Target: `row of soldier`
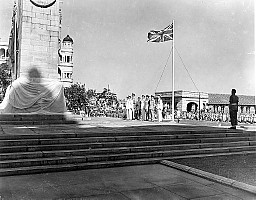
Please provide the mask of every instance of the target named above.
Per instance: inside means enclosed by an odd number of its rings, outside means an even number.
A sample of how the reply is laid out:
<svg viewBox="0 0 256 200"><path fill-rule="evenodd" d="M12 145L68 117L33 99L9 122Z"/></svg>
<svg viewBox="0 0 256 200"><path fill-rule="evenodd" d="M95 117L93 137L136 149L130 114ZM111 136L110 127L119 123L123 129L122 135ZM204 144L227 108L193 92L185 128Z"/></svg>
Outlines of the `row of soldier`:
<svg viewBox="0 0 256 200"><path fill-rule="evenodd" d="M133 95L127 97L127 99L125 103L126 113L126 118L129 120L135 120L150 121L154 121L157 119L159 122L162 121L163 102L160 96L154 97L156 96L150 95L152 96L146 95L142 95L137 97L137 100L134 93L131 94Z"/></svg>

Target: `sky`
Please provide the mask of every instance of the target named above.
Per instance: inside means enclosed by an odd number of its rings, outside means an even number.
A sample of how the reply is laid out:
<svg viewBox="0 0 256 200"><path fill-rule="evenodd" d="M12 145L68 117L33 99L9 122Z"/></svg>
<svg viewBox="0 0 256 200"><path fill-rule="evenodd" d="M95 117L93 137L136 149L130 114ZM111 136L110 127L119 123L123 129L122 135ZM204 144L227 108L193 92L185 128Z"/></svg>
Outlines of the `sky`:
<svg viewBox="0 0 256 200"><path fill-rule="evenodd" d="M254 37L255 31L254 4L254 0L119 0L63 0L62 11L62 39L68 34L74 39L74 67L73 74L74 82L85 83L88 89L95 89L99 92L108 87L117 94L118 98L124 98L134 92L138 96L142 94L153 94L157 91L172 91L172 58L168 59L172 46L172 41L161 43L155 43L147 42L147 35L150 30L159 30L163 29L174 21L174 40L175 44L174 59L175 90L199 91L201 92L230 94L232 88L236 88L238 95L255 95L255 42ZM0 40L8 40L11 24L13 1L0 0Z"/></svg>

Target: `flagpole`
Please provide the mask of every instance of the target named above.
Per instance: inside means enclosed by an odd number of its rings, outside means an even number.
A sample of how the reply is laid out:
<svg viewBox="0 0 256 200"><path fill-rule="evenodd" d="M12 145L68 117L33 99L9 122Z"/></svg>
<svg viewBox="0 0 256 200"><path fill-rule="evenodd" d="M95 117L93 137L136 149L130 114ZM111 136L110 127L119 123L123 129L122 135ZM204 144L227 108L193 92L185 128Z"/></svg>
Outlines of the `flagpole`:
<svg viewBox="0 0 256 200"><path fill-rule="evenodd" d="M174 123L174 20L172 21L173 29L173 33L172 48L172 120Z"/></svg>

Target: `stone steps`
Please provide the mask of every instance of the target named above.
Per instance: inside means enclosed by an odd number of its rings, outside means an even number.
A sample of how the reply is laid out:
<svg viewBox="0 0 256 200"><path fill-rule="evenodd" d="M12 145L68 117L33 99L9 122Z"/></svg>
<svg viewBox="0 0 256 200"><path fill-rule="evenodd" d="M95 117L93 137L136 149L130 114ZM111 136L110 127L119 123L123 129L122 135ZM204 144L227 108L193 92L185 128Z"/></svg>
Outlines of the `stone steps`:
<svg viewBox="0 0 256 200"><path fill-rule="evenodd" d="M252 148L256 145L256 141L241 141L237 142L217 143L207 143L189 144L169 145L147 146L125 147L100 148L94 148L96 149L88 148L65 150L40 151L36 151L26 152L19 151L12 153L0 153L0 161L8 160L25 159L43 158L56 157L73 156L77 156L100 155L107 155L112 153L119 154L125 153L148 152L162 151L179 150L201 149L208 148L214 148L235 147L239 147L243 146L244 147L248 146Z"/></svg>
<svg viewBox="0 0 256 200"><path fill-rule="evenodd" d="M33 121L1 121L0 124L3 125L17 125L15 126L20 125L40 125L57 124L74 124L78 123L76 121L68 120L47 120L39 121L35 121L31 120Z"/></svg>
<svg viewBox="0 0 256 200"><path fill-rule="evenodd" d="M101 136L85 135L87 134L82 135L60 134L55 134L53 139L50 135L26 135L14 137L0 137L0 146L27 145L37 145L60 144L84 143L103 142L116 142L135 141L166 140L202 139L209 140L212 138L216 139L219 138L232 138L239 137L244 138L249 137L253 137L252 133L248 132L246 133L241 133L209 134L184 134L180 135L170 134L148 135L126 136ZM38 138L41 136L45 136L47 138Z"/></svg>
<svg viewBox="0 0 256 200"><path fill-rule="evenodd" d="M62 164L71 164L92 162L113 161L122 160L141 159L159 157L167 157L172 158L176 156L189 155L195 155L217 153L225 153L245 151L256 151L256 146L242 146L240 147L227 147L217 148L213 150L212 148L197 149L177 150L172 150L170 151L166 150L162 151L144 152L122 153L117 153L97 155L77 156L52 157L50 158L38 158L30 159L12 160L0 161L0 168L28 167L31 166L55 165Z"/></svg>
<svg viewBox="0 0 256 200"><path fill-rule="evenodd" d="M20 175L29 174L41 173L58 172L64 171L79 170L94 169L101 168L118 167L136 165L151 164L158 163L162 160L166 160L170 159L175 161L175 159L188 158L199 157L216 156L229 155L250 154L256 154L256 151L242 151L244 152L218 153L213 154L187 155L177 156L172 158L168 157L158 157L142 159L122 160L114 161L92 162L83 163L69 164L50 165L36 166L23 167L7 168L1 168L0 171L0 176Z"/></svg>
<svg viewBox="0 0 256 200"><path fill-rule="evenodd" d="M109 132L98 132L100 131L94 132L90 132L78 130L73 131L73 129L70 133L70 130L66 130L69 133L65 133L65 130L59 130L61 131L57 132L54 129L54 133L41 134L34 134L6 135L2 135L0 136L0 140L11 140L34 139L43 139L66 138L80 138L87 137L85 138L92 137L118 137L122 136L131 137L131 136L138 137L145 136L149 137L152 136L154 137L160 135L169 135L181 138L188 137L202 137L200 136L207 137L224 137L241 135L241 134L250 136L254 136L256 135L252 132L248 132L236 131L225 129L220 129L222 130L217 130L205 131L201 130L201 131L182 130L166 131L145 131L121 132L117 131Z"/></svg>
<svg viewBox="0 0 256 200"><path fill-rule="evenodd" d="M20 175L29 174L41 173L58 172L64 171L79 170L94 169L98 168L117 167L132 165L152 164L160 162L163 158L155 158L151 159L135 159L131 160L113 161L102 162L88 163L67 164L61 165L54 165L34 166L27 167L13 168L4 168L0 169L0 176Z"/></svg>
<svg viewBox="0 0 256 200"><path fill-rule="evenodd" d="M50 120L55 120L66 119L66 118L64 114L29 114L23 113L25 114L1 114L0 117L0 121L28 121L35 120L33 121Z"/></svg>
<svg viewBox="0 0 256 200"><path fill-rule="evenodd" d="M82 143L79 140L79 143L65 143L63 142L59 144L37 144L33 145L13 146L1 146L0 149L0 153L23 152L34 152L38 151L59 150L69 150L86 149L109 148L125 147L128 148L143 146L147 146L170 145L193 144L216 143L220 143L242 141L250 141L253 145L255 141L255 137L228 137L226 138L211 138L189 139L182 139L160 140L149 140L141 141L111 142L101 141L90 143L92 142L88 142Z"/></svg>
<svg viewBox="0 0 256 200"><path fill-rule="evenodd" d="M73 124L77 123L77 121L73 119L68 119L68 117L64 114L29 114L23 113L25 114L1 114L0 117L0 124L3 125L38 125L57 124Z"/></svg>
<svg viewBox="0 0 256 200"><path fill-rule="evenodd" d="M184 156L193 156L221 154L234 154L242 152L256 152L256 140L255 133L236 130L211 129L207 131L203 130L187 130L183 129L179 130L159 131L136 131L136 129L127 131L110 130L105 132L84 130L76 129L60 129L56 133L57 127L54 133L50 133L25 135L0 135L0 175L9 175L44 172L68 170L73 169L85 169L102 167L107 166L120 166L137 163L146 164L157 162L163 159L173 159Z"/></svg>

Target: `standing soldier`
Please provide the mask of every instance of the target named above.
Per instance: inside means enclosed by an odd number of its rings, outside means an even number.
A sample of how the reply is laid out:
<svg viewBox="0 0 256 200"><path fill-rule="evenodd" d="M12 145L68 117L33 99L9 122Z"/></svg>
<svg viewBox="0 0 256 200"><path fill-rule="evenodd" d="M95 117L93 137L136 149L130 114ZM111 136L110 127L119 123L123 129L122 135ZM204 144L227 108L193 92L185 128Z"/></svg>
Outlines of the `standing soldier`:
<svg viewBox="0 0 256 200"><path fill-rule="evenodd" d="M148 121L149 119L149 111L148 113L149 109L149 95L146 95L146 98L144 104L145 116L145 120Z"/></svg>
<svg viewBox="0 0 256 200"><path fill-rule="evenodd" d="M176 117L179 124L181 116L181 111L178 109L177 108Z"/></svg>
<svg viewBox="0 0 256 200"><path fill-rule="evenodd" d="M158 122L161 122L162 120L162 114L163 108L163 104L162 100L160 96L158 96L157 101L156 108L157 108Z"/></svg>
<svg viewBox="0 0 256 200"><path fill-rule="evenodd" d="M231 125L230 129L236 129L237 121L237 120L238 104L239 100L238 96L234 95L236 94L236 90L234 89L232 89L231 95L229 101L229 110L231 121Z"/></svg>
<svg viewBox="0 0 256 200"><path fill-rule="evenodd" d="M144 121L145 121L146 118L145 119L145 115L146 117L144 107L145 105L145 95L142 95L141 102L141 108L140 106L141 110L141 120Z"/></svg>
<svg viewBox="0 0 256 200"><path fill-rule="evenodd" d="M128 120L132 120L132 103L131 96L129 96L127 97L126 106L126 112L127 118Z"/></svg>
<svg viewBox="0 0 256 200"><path fill-rule="evenodd" d="M151 95L151 97L149 101L149 120L153 121L154 120L154 116L155 104L155 100L153 95Z"/></svg>
<svg viewBox="0 0 256 200"><path fill-rule="evenodd" d="M135 95L136 94L132 93L132 100L131 98L132 102L132 120L136 119L135 118L135 111L136 107L135 109L136 105L136 102Z"/></svg>
<svg viewBox="0 0 256 200"><path fill-rule="evenodd" d="M135 118L135 119L140 120L141 118L141 99L139 96L136 103Z"/></svg>

